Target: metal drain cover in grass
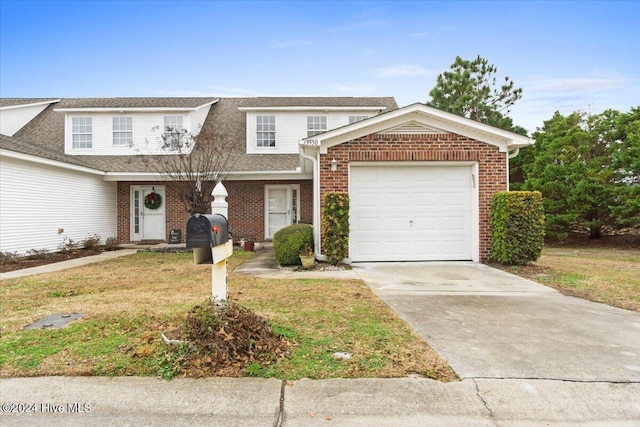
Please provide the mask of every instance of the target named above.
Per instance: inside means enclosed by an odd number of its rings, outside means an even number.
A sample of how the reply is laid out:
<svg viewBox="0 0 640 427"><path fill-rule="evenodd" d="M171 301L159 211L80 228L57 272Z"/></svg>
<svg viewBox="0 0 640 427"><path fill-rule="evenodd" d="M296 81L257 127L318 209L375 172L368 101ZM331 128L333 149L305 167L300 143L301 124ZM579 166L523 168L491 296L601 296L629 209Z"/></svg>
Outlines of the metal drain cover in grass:
<svg viewBox="0 0 640 427"><path fill-rule="evenodd" d="M70 322L79 318L83 317L83 314L74 313L72 314L55 314L48 316L33 323L29 325L25 326L25 329L58 329L67 326Z"/></svg>

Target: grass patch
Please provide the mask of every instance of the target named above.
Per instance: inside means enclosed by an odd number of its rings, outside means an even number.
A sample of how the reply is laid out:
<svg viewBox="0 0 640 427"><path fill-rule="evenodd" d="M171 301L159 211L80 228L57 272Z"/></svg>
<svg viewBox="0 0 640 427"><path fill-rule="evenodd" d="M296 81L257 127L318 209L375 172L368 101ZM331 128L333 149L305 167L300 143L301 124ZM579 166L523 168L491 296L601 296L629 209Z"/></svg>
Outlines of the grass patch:
<svg viewBox="0 0 640 427"><path fill-rule="evenodd" d="M134 255L55 273L1 281L0 290L2 322L0 328L0 376L83 375L121 376L130 375L171 377L190 373L184 369L188 351L170 353L159 335L181 324L187 312L211 295L211 266L193 264L192 254L158 253L139 253ZM273 280L234 274L233 269L253 254L239 251L230 259L229 298L267 319L274 329L291 343L289 356L269 365L250 363L241 375L289 379L310 378L401 377L414 373L441 380L453 380L456 376L444 361L360 281L322 280ZM24 326L47 315L64 312L83 313L84 317L59 330L24 330ZM333 357L334 352L351 352L352 359L339 361Z"/></svg>
<svg viewBox="0 0 640 427"><path fill-rule="evenodd" d="M640 250L628 249L565 247L548 247L543 250L542 255L538 261L529 266L507 268L511 272L531 279L558 290L564 294L578 297L634 311L640 312Z"/></svg>

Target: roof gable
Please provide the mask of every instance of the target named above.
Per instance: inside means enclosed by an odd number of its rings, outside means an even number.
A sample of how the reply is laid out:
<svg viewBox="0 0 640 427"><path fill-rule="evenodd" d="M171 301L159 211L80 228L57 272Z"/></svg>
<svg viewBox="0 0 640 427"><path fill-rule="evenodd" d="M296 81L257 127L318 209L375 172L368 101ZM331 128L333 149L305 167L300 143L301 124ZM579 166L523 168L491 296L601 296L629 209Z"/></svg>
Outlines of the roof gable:
<svg viewBox="0 0 640 427"><path fill-rule="evenodd" d="M329 148L357 138L376 133L406 133L401 131L406 130L410 133L452 133L457 134L499 147L504 152L533 144L534 142L531 138L507 131L450 113L420 103L416 103L323 133L303 140L302 144L313 145L308 143L310 139L314 140L314 145L319 145L321 153L326 153Z"/></svg>

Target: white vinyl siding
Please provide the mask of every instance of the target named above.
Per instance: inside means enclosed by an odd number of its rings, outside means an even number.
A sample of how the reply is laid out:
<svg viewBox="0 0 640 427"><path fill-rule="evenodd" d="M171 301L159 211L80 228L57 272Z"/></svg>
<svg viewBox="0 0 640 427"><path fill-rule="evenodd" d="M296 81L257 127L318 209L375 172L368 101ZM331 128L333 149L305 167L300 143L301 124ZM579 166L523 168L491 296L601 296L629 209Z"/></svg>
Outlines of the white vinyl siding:
<svg viewBox="0 0 640 427"><path fill-rule="evenodd" d="M0 251L17 252L22 254L31 249L57 250L65 241L65 237L79 243L94 234L100 235L102 241L117 234L117 222L116 207L117 183L103 181L102 176L4 157L0 157L0 240Z"/></svg>
<svg viewBox="0 0 640 427"><path fill-rule="evenodd" d="M279 111L275 112L261 111L246 111L246 118L247 127L246 136L247 144L246 149L248 154L297 154L299 151L299 141L308 135L308 116L320 116L319 111L307 110L301 110L299 111ZM258 145L257 116L271 116L275 118L277 133L275 137L276 141L275 147L268 150ZM349 124L349 116L357 115L362 116L371 113L366 111L354 109L355 110L322 112L322 117L326 117L326 130L334 129Z"/></svg>
<svg viewBox="0 0 640 427"><path fill-rule="evenodd" d="M74 149L91 149L93 146L93 121L92 117L72 117L72 145Z"/></svg>
<svg viewBox="0 0 640 427"><path fill-rule="evenodd" d="M327 130L327 116L307 116L307 138L323 132Z"/></svg>
<svg viewBox="0 0 640 427"><path fill-rule="evenodd" d="M113 117L112 121L113 125L113 146L130 145L133 143L133 117Z"/></svg>
<svg viewBox="0 0 640 427"><path fill-rule="evenodd" d="M12 136L51 104L45 102L45 104L33 105L17 106L13 108L8 107L0 108L0 134Z"/></svg>
<svg viewBox="0 0 640 427"><path fill-rule="evenodd" d="M266 147L276 147L276 131L275 116L256 116L256 143L257 147L265 148Z"/></svg>

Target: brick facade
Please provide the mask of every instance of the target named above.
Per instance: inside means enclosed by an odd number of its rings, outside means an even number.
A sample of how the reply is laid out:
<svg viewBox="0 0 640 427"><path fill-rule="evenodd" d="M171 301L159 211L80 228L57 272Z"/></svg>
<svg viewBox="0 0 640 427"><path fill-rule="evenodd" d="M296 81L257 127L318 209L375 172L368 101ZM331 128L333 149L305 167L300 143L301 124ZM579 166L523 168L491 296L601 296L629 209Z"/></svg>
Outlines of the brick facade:
<svg viewBox="0 0 640 427"><path fill-rule="evenodd" d="M331 191L348 192L349 187L348 176L348 164L352 161L364 162L371 161L436 161L440 162L453 161L470 161L478 163L479 199L479 249L480 261L488 260L490 254L491 238L489 211L493 194L498 191L507 190L507 170L506 153L500 152L498 147L455 134L372 134L329 148L328 153L320 155L320 199L322 204L326 193ZM338 161L338 170L333 172L329 169L332 158Z"/></svg>
<svg viewBox="0 0 640 427"><path fill-rule="evenodd" d="M264 241L265 185L300 184L300 217L302 222L311 222L312 216L312 180L296 180L278 181L272 181L226 181L224 184L229 194L227 201L229 205L229 228L236 240L242 237L260 241ZM185 212L176 191L174 183L168 182L118 182L117 202L118 240L122 242L130 242L130 211L130 186L135 185L165 185L166 233L168 239L170 229L181 229L183 242L186 232L185 227L190 215Z"/></svg>

